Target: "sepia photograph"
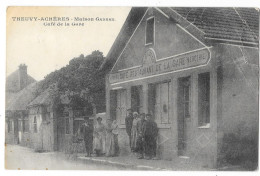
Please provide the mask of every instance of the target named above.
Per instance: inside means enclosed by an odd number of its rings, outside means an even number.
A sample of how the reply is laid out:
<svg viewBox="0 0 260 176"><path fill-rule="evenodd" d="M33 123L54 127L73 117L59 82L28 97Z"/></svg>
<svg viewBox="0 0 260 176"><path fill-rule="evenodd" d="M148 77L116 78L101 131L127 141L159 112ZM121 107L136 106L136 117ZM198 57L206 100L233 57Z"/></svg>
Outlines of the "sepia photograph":
<svg viewBox="0 0 260 176"><path fill-rule="evenodd" d="M5 90L5 133L5 169L10 170L101 170L166 171L257 171L259 167L258 157L259 145L259 7L161 7L157 6L141 7L124 6L119 7L47 6L9 6L6 10L6 67Z"/></svg>

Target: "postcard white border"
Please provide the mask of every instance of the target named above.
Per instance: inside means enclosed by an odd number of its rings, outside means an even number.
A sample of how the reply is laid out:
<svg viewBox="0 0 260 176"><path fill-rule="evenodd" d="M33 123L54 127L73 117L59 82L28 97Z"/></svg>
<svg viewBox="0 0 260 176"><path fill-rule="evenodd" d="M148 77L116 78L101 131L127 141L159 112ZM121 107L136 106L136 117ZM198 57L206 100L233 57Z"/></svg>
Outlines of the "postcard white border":
<svg viewBox="0 0 260 176"><path fill-rule="evenodd" d="M2 0L0 6L0 50L1 48L0 55L0 82L1 80L0 93L1 100L0 109L0 120L1 118L0 126L1 124L0 131L0 157L1 155L0 164L0 175L31 176L36 176L34 175L43 176L51 175L60 176L68 176L72 174L76 174L79 176L89 174L100 176L113 176L122 175L122 172L104 171L48 171L8 171L4 169L4 128L5 124L4 107L5 96L4 94L5 76L6 78L5 71L6 45L6 8L9 6L165 6L198 7L205 6L210 7L214 6L221 7L231 7L235 5L237 7L256 7L260 8L260 1L258 0L215 0L198 0L194 1L186 0L133 0L130 1L126 0L94 0L55 0L57 1L49 0L42 0L38 1L32 0ZM195 176L208 175L212 176L227 175L233 175L238 176L243 175L259 175L259 170L255 172L217 172L213 171L207 172L195 172L191 171L173 172L172 171L166 172L164 171L159 173L165 175L170 175L175 174L183 176L187 176L190 175ZM124 170L123 175L130 175L134 174L136 176L155 174L159 174L158 172L151 171L143 172L137 171L125 172Z"/></svg>

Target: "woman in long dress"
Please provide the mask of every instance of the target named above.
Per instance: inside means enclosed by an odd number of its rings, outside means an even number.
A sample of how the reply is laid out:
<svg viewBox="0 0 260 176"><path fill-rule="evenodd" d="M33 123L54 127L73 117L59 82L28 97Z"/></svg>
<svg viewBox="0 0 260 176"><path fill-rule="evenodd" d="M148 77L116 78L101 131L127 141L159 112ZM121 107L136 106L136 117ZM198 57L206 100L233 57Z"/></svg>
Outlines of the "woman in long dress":
<svg viewBox="0 0 260 176"><path fill-rule="evenodd" d="M98 156L105 153L105 145L106 131L105 126L102 122L101 124L102 118L100 117L97 118L97 123L94 128L94 136L93 149L96 155Z"/></svg>
<svg viewBox="0 0 260 176"><path fill-rule="evenodd" d="M119 149L118 136L119 132L118 131L118 125L116 120L114 120L112 124L112 128L113 128L112 132L114 137L115 147L115 156L118 156L119 154Z"/></svg>
<svg viewBox="0 0 260 176"><path fill-rule="evenodd" d="M136 112L133 113L134 118L131 131L131 150L134 152L136 152L137 146L137 140L138 136L137 129L137 123L140 119L139 116L140 115Z"/></svg>
<svg viewBox="0 0 260 176"><path fill-rule="evenodd" d="M107 120L106 131L106 153L105 153L107 157L114 156L115 154L115 143L114 136L112 132L113 131L112 120L110 119Z"/></svg>

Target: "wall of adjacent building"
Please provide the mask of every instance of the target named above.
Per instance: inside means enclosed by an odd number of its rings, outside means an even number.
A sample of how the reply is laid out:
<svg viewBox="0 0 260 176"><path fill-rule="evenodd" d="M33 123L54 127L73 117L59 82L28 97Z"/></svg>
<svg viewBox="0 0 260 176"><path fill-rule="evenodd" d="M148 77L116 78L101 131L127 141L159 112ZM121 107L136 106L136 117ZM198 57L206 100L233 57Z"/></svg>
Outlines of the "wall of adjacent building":
<svg viewBox="0 0 260 176"><path fill-rule="evenodd" d="M14 122L13 118L9 117L6 117L5 126L5 143L8 144L17 144L17 139L14 134ZM12 130L8 131L8 121L12 121Z"/></svg>
<svg viewBox="0 0 260 176"><path fill-rule="evenodd" d="M37 151L52 151L54 150L54 146L55 134L53 128L53 122L52 113L49 111L47 111L47 107L39 105L40 106L34 106L29 108L29 114L30 134L30 147L36 150ZM34 127L34 119L36 116L37 124L37 131L35 134Z"/></svg>
<svg viewBox="0 0 260 176"><path fill-rule="evenodd" d="M240 46L224 45L218 45L220 55L218 57L220 67L219 68L219 77L222 79L219 79L219 109L218 116L219 120L218 129L218 136L219 140L218 143L219 155L224 152L222 148L224 144L234 148L232 145L232 142L225 141L226 137L224 136L227 135L235 137L240 139L239 145L246 145L242 143L244 143L243 138L250 140L254 139L257 146L258 140L259 118L259 104L258 100L259 96L259 50L256 48L244 47ZM240 150L241 153L245 151Z"/></svg>

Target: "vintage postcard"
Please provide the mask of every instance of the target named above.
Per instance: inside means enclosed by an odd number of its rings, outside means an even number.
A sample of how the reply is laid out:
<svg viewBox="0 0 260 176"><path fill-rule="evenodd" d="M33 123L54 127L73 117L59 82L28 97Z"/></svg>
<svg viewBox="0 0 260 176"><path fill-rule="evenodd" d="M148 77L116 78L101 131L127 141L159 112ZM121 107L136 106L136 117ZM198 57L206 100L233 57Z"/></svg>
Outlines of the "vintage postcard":
<svg viewBox="0 0 260 176"><path fill-rule="evenodd" d="M9 170L153 170L168 171L258 171L259 117L259 8L225 7L78 7L9 6L6 12L6 77L5 136L5 168Z"/></svg>

